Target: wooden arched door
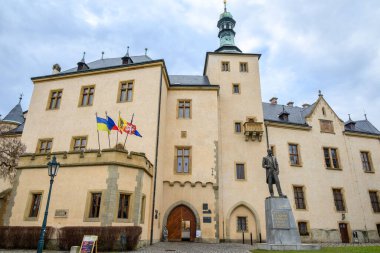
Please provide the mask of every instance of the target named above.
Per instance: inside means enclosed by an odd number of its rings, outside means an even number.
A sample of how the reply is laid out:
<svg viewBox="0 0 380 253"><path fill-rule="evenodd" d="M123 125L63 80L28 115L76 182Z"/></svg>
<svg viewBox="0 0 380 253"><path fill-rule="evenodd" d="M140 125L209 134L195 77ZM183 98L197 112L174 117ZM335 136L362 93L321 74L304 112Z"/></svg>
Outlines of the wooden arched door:
<svg viewBox="0 0 380 253"><path fill-rule="evenodd" d="M168 238L169 241L194 241L196 233L196 219L194 214L191 209L184 205L179 205L170 212L167 222Z"/></svg>

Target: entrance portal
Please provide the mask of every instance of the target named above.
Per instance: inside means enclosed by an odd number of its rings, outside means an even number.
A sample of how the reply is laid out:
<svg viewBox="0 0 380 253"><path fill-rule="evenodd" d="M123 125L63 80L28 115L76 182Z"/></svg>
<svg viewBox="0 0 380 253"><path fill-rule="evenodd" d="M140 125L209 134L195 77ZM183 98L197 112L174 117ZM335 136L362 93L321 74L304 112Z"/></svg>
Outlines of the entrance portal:
<svg viewBox="0 0 380 253"><path fill-rule="evenodd" d="M168 240L171 241L194 241L196 232L196 219L194 214L191 209L184 205L179 205L171 211L169 215L167 220Z"/></svg>

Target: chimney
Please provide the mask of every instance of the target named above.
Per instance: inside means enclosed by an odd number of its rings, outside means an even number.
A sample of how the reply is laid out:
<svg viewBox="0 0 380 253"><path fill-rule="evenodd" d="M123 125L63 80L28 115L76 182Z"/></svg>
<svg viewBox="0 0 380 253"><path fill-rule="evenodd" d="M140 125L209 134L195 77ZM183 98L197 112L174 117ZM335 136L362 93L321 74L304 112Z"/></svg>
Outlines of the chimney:
<svg viewBox="0 0 380 253"><path fill-rule="evenodd" d="M86 70L90 68L88 66L85 62L85 53L84 51L83 56L80 62L77 63L78 67L77 66L77 71Z"/></svg>
<svg viewBox="0 0 380 253"><path fill-rule="evenodd" d="M304 108L304 109L309 107L311 105L306 103L301 106Z"/></svg>
<svg viewBox="0 0 380 253"><path fill-rule="evenodd" d="M273 105L276 105L277 103L278 98L277 97L273 97L270 99L270 103Z"/></svg>
<svg viewBox="0 0 380 253"><path fill-rule="evenodd" d="M288 108L289 107L293 107L294 106L294 102L290 101L287 103Z"/></svg>
<svg viewBox="0 0 380 253"><path fill-rule="evenodd" d="M57 64L57 63L53 65L52 70L52 74L57 74L61 72L61 68L59 64Z"/></svg>

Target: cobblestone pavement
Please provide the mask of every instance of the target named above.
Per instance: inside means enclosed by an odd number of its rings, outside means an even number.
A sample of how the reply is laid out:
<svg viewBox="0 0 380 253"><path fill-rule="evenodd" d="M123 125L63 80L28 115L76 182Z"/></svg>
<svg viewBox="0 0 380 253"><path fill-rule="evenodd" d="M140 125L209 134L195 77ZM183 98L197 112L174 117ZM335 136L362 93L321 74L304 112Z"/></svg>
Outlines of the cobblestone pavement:
<svg viewBox="0 0 380 253"><path fill-rule="evenodd" d="M132 252L139 253L159 253L163 252L184 253L246 253L251 251L254 247L250 245L245 244L229 243L213 244L201 243L177 242L160 242L148 247L142 248L138 250Z"/></svg>

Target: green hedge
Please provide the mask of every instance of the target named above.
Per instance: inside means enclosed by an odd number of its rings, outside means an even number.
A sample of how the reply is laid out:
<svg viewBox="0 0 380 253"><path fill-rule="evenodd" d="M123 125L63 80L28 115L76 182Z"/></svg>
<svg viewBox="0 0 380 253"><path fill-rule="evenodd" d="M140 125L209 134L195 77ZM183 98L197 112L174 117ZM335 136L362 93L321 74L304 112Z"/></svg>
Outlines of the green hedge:
<svg viewBox="0 0 380 253"><path fill-rule="evenodd" d="M10 226L0 226L0 248L7 249L36 249L37 247L41 229L41 227L32 227ZM50 238L54 228L47 227L44 240L46 246L48 238Z"/></svg>

